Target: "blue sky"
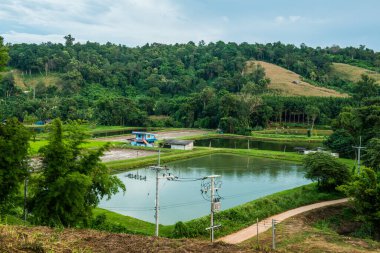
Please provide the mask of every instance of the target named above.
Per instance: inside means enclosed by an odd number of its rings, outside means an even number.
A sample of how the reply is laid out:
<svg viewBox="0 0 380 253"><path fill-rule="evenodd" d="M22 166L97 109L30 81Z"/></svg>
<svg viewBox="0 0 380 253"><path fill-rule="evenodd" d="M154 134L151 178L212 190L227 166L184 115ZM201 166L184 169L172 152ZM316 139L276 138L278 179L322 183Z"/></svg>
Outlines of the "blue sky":
<svg viewBox="0 0 380 253"><path fill-rule="evenodd" d="M0 35L4 37L6 42L16 43L20 42L37 43L50 41L55 42L64 42L63 36L70 33L76 40L81 42L90 41L119 43L131 46L142 45L153 42L168 43L181 43L191 41L197 42L203 40L207 42L222 40L226 42L234 42L263 43L280 41L297 45L304 43L314 47L319 46L323 47L332 45L349 46L365 45L370 48L380 52L380 0L230 0L0 0Z"/></svg>

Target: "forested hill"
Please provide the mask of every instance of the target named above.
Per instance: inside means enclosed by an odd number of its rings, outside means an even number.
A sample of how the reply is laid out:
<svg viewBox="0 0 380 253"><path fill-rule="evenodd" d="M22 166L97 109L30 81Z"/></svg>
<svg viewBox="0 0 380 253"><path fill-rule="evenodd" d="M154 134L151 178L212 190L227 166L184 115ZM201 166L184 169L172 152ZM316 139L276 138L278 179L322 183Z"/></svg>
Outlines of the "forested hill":
<svg viewBox="0 0 380 253"><path fill-rule="evenodd" d="M89 42L84 44L74 43L74 38L67 36L65 45L49 43L39 44L20 44L8 45L10 60L8 64L10 70L19 70L23 78L49 77L48 82L38 81L35 85L35 89L26 94L17 87L14 73L4 74L1 82L0 93L4 105L0 110L0 119L15 116L25 121L44 120L57 117L64 119L80 119L106 124L139 125L154 124L170 126L203 127L213 128L220 127L232 132L253 127L265 127L269 121L304 121L311 106L321 109L319 120L323 123L336 116L342 106L351 103L350 98L322 98L282 97L267 89L270 79L266 77L264 68L258 65L248 74L242 74L248 60L257 60L273 63L295 72L314 85L336 88L351 93L353 87L335 75L330 75L332 62L342 62L357 65L376 71L380 69L380 54L365 48L313 48L303 45L299 47L278 43L268 44L228 43L220 42L207 44L190 42L186 44L165 45L155 43L133 48L109 43L103 45Z"/></svg>

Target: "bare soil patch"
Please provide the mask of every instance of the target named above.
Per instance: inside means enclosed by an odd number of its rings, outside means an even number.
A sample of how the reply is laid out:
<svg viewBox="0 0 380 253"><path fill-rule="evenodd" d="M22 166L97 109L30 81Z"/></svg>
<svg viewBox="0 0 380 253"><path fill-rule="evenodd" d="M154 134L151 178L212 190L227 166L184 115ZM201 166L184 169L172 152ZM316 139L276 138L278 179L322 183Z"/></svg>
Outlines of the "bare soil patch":
<svg viewBox="0 0 380 253"><path fill-rule="evenodd" d="M102 162L108 162L113 161L130 159L135 158L148 156L157 154L157 152L153 151L142 150L124 149L112 149L110 150L105 152L103 156L101 158Z"/></svg>

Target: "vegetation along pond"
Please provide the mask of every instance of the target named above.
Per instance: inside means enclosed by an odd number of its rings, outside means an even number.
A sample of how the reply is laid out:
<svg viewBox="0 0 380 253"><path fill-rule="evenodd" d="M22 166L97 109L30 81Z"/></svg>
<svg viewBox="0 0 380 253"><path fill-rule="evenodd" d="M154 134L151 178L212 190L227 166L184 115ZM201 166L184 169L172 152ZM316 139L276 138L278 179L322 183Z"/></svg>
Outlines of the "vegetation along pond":
<svg viewBox="0 0 380 253"><path fill-rule="evenodd" d="M166 225L173 224L178 221L186 221L209 214L210 206L209 202L204 199L201 193L201 180L192 180L214 174L221 175L222 184L218 194L222 197L222 210L230 208L269 194L303 185L310 182L304 178L304 173L301 165L286 161L259 158L228 154L214 154L206 156L173 162L167 164L170 173L183 179L183 181L169 181L165 179L160 179L160 223ZM125 194L121 192L115 195L109 200L102 200L99 207L154 223L155 189L155 172L145 168L118 174L117 176L125 183L127 190ZM142 176L142 180L131 178L132 175Z"/></svg>
<svg viewBox="0 0 380 253"><path fill-rule="evenodd" d="M291 152L295 152L294 147L303 147L308 149L312 149L323 145L320 143L292 142L278 142L262 141L241 139L223 138L211 138L207 139L196 140L194 143L195 146L209 147L209 146L217 148L231 148L244 149L248 149L248 144L250 149L268 150L279 151Z"/></svg>

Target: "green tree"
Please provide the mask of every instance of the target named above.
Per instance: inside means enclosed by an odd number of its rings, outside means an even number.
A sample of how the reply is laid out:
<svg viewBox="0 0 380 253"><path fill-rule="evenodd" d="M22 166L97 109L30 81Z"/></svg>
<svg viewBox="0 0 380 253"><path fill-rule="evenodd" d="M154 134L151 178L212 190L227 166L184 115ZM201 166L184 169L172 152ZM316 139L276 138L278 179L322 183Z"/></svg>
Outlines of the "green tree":
<svg viewBox="0 0 380 253"><path fill-rule="evenodd" d="M11 198L19 193L20 185L28 174L27 159L29 144L28 142L30 137L29 131L16 119L13 118L0 125L0 183L1 187L0 196L0 219L3 214L3 210L5 209L6 205L10 203Z"/></svg>
<svg viewBox="0 0 380 253"><path fill-rule="evenodd" d="M379 86L376 82L376 80L372 78L367 75L362 75L360 80L358 82L353 88L354 98L359 100L363 100L365 98L374 97L379 95L380 90Z"/></svg>
<svg viewBox="0 0 380 253"><path fill-rule="evenodd" d="M55 119L52 124L48 145L42 148L41 152L42 158L42 171L35 183L34 192L31 204L36 223L44 225L57 226L67 226L86 225L92 216L92 211L103 197L109 198L121 188L125 191L125 187L119 179L115 176L111 176L107 167L101 163L100 158L107 146L96 150L85 150L81 146L86 136L77 123L72 122L64 132L61 120Z"/></svg>
<svg viewBox="0 0 380 253"><path fill-rule="evenodd" d="M3 44L3 37L0 36L0 70L2 70L7 64L10 59L8 52L8 48Z"/></svg>
<svg viewBox="0 0 380 253"><path fill-rule="evenodd" d="M352 181L337 188L348 196L352 198L355 208L359 215L358 219L371 223L375 233L375 238L379 238L380 234L380 178L373 169L369 168L363 168L362 172L358 175L356 175Z"/></svg>
<svg viewBox="0 0 380 253"><path fill-rule="evenodd" d="M67 34L69 35L64 36L65 41L65 45L68 47L73 46L73 42L75 41L75 37L74 39L71 34Z"/></svg>
<svg viewBox="0 0 380 253"><path fill-rule="evenodd" d="M317 181L317 185L320 190L334 190L336 187L345 183L350 179L350 173L346 165L342 164L335 158L329 154L321 152L315 152L317 153L310 154L305 157L303 161L304 168L306 172L305 174L305 178Z"/></svg>
<svg viewBox="0 0 380 253"><path fill-rule="evenodd" d="M355 142L353 136L346 130L344 129L339 129L335 131L334 132L334 133L330 135L326 141L324 143L325 147L326 146L335 152L338 152L340 157L353 158L354 153L354 149L351 147L355 145Z"/></svg>
<svg viewBox="0 0 380 253"><path fill-rule="evenodd" d="M365 152L363 156L363 164L367 166L368 167L375 169L376 171L380 171L380 139L378 138L372 138L368 143L367 148L366 146Z"/></svg>
<svg viewBox="0 0 380 253"><path fill-rule="evenodd" d="M312 131L314 127L315 121L320 113L320 111L318 107L312 105L308 105L307 107L306 105L305 111L307 115L308 119L308 122L311 118L312 123L311 128L310 130Z"/></svg>

